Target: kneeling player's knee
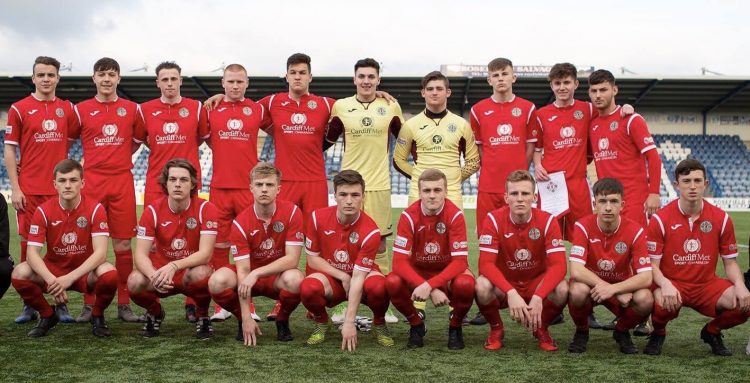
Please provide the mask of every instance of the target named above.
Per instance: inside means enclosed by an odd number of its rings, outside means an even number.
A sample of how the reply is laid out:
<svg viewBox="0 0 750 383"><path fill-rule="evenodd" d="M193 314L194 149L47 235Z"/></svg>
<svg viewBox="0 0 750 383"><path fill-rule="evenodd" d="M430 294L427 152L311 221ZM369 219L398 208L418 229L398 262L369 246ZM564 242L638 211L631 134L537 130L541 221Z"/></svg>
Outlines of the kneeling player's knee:
<svg viewBox="0 0 750 383"><path fill-rule="evenodd" d="M569 293L569 287L567 282L564 280L558 284L550 295L550 299L558 305L567 301Z"/></svg>
<svg viewBox="0 0 750 383"><path fill-rule="evenodd" d="M33 271L29 265L25 261L14 268L11 274L11 278L14 279L25 280L31 278L33 274Z"/></svg>
<svg viewBox="0 0 750 383"><path fill-rule="evenodd" d="M206 265L201 265L190 269L185 275L185 280L187 283L194 282L209 278L213 272L213 270L210 266Z"/></svg>
<svg viewBox="0 0 750 383"><path fill-rule="evenodd" d="M404 284L402 278L392 272L385 277L385 282L386 288L389 294L393 295L403 288Z"/></svg>
<svg viewBox="0 0 750 383"><path fill-rule="evenodd" d="M453 292L453 296L459 299L469 299L473 298L475 291L475 279L471 276L466 274L462 274L456 277L455 277L451 284L451 289Z"/></svg>
<svg viewBox="0 0 750 383"><path fill-rule="evenodd" d="M483 276L479 276L475 282L475 291L477 298L480 302L480 303L485 304L495 298L493 292L494 286L488 279Z"/></svg>
<svg viewBox="0 0 750 383"><path fill-rule="evenodd" d="M291 292L295 292L298 290L301 283L304 277L301 271L297 269L285 270L281 275L281 279L283 286L283 288Z"/></svg>
<svg viewBox="0 0 750 383"><path fill-rule="evenodd" d="M211 293L215 294L225 290L226 289L235 287L236 283L236 278L234 272L227 268L222 268L211 275L208 282L208 286Z"/></svg>
<svg viewBox="0 0 750 383"><path fill-rule="evenodd" d="M96 268L96 271L97 275L101 275L106 273L110 271L116 271L115 267L110 263L108 262L104 262Z"/></svg>
<svg viewBox="0 0 750 383"><path fill-rule="evenodd" d="M569 301L575 305L580 306L584 304L587 299L589 299L590 287L582 283L578 282L575 282L569 285L568 293Z"/></svg>
<svg viewBox="0 0 750 383"><path fill-rule="evenodd" d="M140 271L134 270L128 277L127 284L129 292L137 293L143 291L147 286L149 282L147 278Z"/></svg>
<svg viewBox="0 0 750 383"><path fill-rule="evenodd" d="M644 315L649 313L652 311L654 303L654 299L653 295L650 290L646 289L641 289L633 292L633 302L635 305L636 309Z"/></svg>
<svg viewBox="0 0 750 383"><path fill-rule="evenodd" d="M371 276L366 278L364 284L364 289L368 296L387 296L385 277L381 275Z"/></svg>
<svg viewBox="0 0 750 383"><path fill-rule="evenodd" d="M114 239L112 240L113 246L113 251L118 252L128 251L131 250L131 240L129 239Z"/></svg>

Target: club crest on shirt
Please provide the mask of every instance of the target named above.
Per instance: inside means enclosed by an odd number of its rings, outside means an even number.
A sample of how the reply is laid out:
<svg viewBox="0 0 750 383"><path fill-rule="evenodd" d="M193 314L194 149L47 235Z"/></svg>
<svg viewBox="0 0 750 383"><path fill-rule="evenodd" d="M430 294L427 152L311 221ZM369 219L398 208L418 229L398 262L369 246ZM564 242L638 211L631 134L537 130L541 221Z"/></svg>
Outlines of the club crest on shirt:
<svg viewBox="0 0 750 383"><path fill-rule="evenodd" d="M707 221L703 221L700 225L700 230L704 233L708 233L712 231L712 226L711 222Z"/></svg>
<svg viewBox="0 0 750 383"><path fill-rule="evenodd" d="M628 248L627 244L621 241L615 245L615 250L619 255L625 254Z"/></svg>
<svg viewBox="0 0 750 383"><path fill-rule="evenodd" d="M281 221L277 221L273 223L272 227L275 233L281 233L285 228L284 224Z"/></svg>
<svg viewBox="0 0 750 383"><path fill-rule="evenodd" d="M116 114L120 117L125 117L127 114L127 112L125 108L123 107L118 107L116 111Z"/></svg>
<svg viewBox="0 0 750 383"><path fill-rule="evenodd" d="M533 228L529 230L528 235L530 239L535 240L539 239L541 234L538 228Z"/></svg>
<svg viewBox="0 0 750 383"><path fill-rule="evenodd" d="M317 102L313 100L311 100L307 102L307 107L312 110L315 110L317 107Z"/></svg>
<svg viewBox="0 0 750 383"><path fill-rule="evenodd" d="M104 126L102 126L102 135L105 137L113 137L117 135L117 125L113 124L104 124Z"/></svg>
<svg viewBox="0 0 750 383"><path fill-rule="evenodd" d="M345 250L339 250L335 252L334 257L337 262L342 263L347 263L349 260L349 255L347 251Z"/></svg>
<svg viewBox="0 0 750 383"><path fill-rule="evenodd" d="M601 271L610 271L614 270L615 265L614 261L605 259L602 259L597 262L597 265Z"/></svg>
<svg viewBox="0 0 750 383"><path fill-rule="evenodd" d="M81 216L79 216L76 221L77 226L80 228L84 228L88 225L88 221L85 217Z"/></svg>
<svg viewBox="0 0 750 383"><path fill-rule="evenodd" d="M387 111L385 107L381 106L376 109L376 113L380 116L385 116L387 113Z"/></svg>
<svg viewBox="0 0 750 383"><path fill-rule="evenodd" d="M252 110L251 108L246 106L247 107L243 107L242 111L244 115L248 116L252 115Z"/></svg>
<svg viewBox="0 0 750 383"><path fill-rule="evenodd" d="M520 108L518 107L514 107L511 112L512 116L517 117L521 116L522 112Z"/></svg>
<svg viewBox="0 0 750 383"><path fill-rule="evenodd" d="M108 224L106 222L102 222L99 224L99 228L102 230L108 230Z"/></svg>
<svg viewBox="0 0 750 383"><path fill-rule="evenodd" d="M577 120L582 120L584 116L583 112L580 110L576 110L575 112L574 110L573 117Z"/></svg>
<svg viewBox="0 0 750 383"><path fill-rule="evenodd" d="M683 247L684 251L687 253L694 253L700 251L701 245L700 241L696 239L689 239L684 242Z"/></svg>
<svg viewBox="0 0 750 383"><path fill-rule="evenodd" d="M437 145L441 143L442 143L443 139L442 136L438 135L434 135L432 138L432 142Z"/></svg>
<svg viewBox="0 0 750 383"><path fill-rule="evenodd" d="M609 129L612 131L614 131L618 129L619 125L617 121L612 121L609 127Z"/></svg>
<svg viewBox="0 0 750 383"><path fill-rule="evenodd" d="M267 238L267 239L263 241L260 245L260 249L265 250L269 250L273 248L274 246L274 240L271 238Z"/></svg>
<svg viewBox="0 0 750 383"><path fill-rule="evenodd" d="M174 238L171 243L171 248L174 250L181 250L185 248L186 244L186 240L182 238Z"/></svg>
<svg viewBox="0 0 750 383"><path fill-rule="evenodd" d="M426 254L438 254L440 250L440 247L438 243L434 242L429 242L425 244L424 250Z"/></svg>
<svg viewBox="0 0 750 383"><path fill-rule="evenodd" d="M447 128L447 131L450 133L455 133L457 131L457 127L456 124L452 123L450 123Z"/></svg>
<svg viewBox="0 0 750 383"><path fill-rule="evenodd" d="M305 124L307 120L306 115L302 113L293 113L291 116L291 120L292 124L299 125Z"/></svg>
<svg viewBox="0 0 750 383"><path fill-rule="evenodd" d="M67 233L63 234L62 238L62 242L64 245L68 245L75 244L77 240L77 234L74 232L69 232L71 233Z"/></svg>
<svg viewBox="0 0 750 383"><path fill-rule="evenodd" d="M187 108L183 107L179 109L178 114L183 118L185 118L189 116L189 112Z"/></svg>
<svg viewBox="0 0 750 383"><path fill-rule="evenodd" d="M641 257L639 260L639 264L642 265L650 264L650 258L648 257Z"/></svg>
<svg viewBox="0 0 750 383"><path fill-rule="evenodd" d="M517 249L514 254L515 259L518 261L526 261L530 259L531 257L531 252L527 249L523 248L525 249Z"/></svg>
<svg viewBox="0 0 750 383"><path fill-rule="evenodd" d="M360 122L363 127L368 127L372 125L373 122L371 117L363 117Z"/></svg>
<svg viewBox="0 0 750 383"><path fill-rule="evenodd" d="M186 227L191 230L196 228L197 226L197 221L195 218L191 217L189 217L186 221Z"/></svg>
<svg viewBox="0 0 750 383"><path fill-rule="evenodd" d="M55 120L44 120L42 123L43 130L47 132L54 131L57 129L57 124Z"/></svg>
<svg viewBox="0 0 750 383"><path fill-rule="evenodd" d="M64 117L64 112L62 108L58 107L55 111L56 116L60 118Z"/></svg>
<svg viewBox="0 0 750 383"><path fill-rule="evenodd" d="M352 232L349 236L349 241L350 243L355 244L358 242L359 238L359 234L356 232Z"/></svg>
<svg viewBox="0 0 750 383"><path fill-rule="evenodd" d="M446 231L446 226L443 222L439 222L438 224L437 222L436 229L437 233L442 234L444 234Z"/></svg>

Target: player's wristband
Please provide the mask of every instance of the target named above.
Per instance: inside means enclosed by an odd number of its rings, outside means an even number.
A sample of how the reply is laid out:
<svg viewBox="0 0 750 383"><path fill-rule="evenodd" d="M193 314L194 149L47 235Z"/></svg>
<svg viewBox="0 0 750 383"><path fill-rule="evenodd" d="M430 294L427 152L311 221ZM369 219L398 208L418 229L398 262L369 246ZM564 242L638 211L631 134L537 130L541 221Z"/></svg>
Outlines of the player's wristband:
<svg viewBox="0 0 750 383"><path fill-rule="evenodd" d="M170 262L171 267L173 267L174 271L178 271L179 269L179 267L177 266L175 262Z"/></svg>

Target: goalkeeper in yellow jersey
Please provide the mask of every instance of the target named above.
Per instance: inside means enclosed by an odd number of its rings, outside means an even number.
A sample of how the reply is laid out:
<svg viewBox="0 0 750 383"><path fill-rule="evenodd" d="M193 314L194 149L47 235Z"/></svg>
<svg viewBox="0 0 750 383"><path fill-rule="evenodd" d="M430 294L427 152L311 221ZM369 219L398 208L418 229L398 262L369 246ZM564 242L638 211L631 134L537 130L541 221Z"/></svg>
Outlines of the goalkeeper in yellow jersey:
<svg viewBox="0 0 750 383"><path fill-rule="evenodd" d="M424 169L433 168L441 170L447 176L448 198L462 209L462 199L461 184L480 168L479 154L471 128L468 122L460 116L447 110L447 100L451 93L448 80L440 71L432 71L423 78L421 93L425 100L426 109L406 122L399 133L394 151L394 165L397 170L412 180L409 195L409 205L419 199L418 187L414 180L418 179ZM411 152L414 161L413 165L409 163L407 155ZM461 159L463 155L463 166Z"/></svg>

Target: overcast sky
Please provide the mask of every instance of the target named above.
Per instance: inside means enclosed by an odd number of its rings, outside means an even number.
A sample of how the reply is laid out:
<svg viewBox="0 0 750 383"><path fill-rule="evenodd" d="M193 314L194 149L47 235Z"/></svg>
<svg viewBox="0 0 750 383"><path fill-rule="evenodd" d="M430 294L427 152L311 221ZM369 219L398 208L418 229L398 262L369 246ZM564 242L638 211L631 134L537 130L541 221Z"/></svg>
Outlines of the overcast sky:
<svg viewBox="0 0 750 383"><path fill-rule="evenodd" d="M254 75L282 75L287 56L298 51L311 54L313 75L349 75L357 58L374 57L384 65L383 75L422 75L444 64L485 64L494 57L508 57L517 65L535 65L569 61L580 67L596 66L619 73L621 66L641 75L684 76L699 75L702 67L727 75L750 76L750 2L735 0L699 1L587 1L524 1L444 0L426 1L392 0L369 1L240 1L216 0L210 1L0 0L0 73L30 73L32 60L39 55L51 55L65 64L73 63L73 73L90 73L93 62L104 55L118 59L124 72L148 64L150 73L159 61L176 60L187 74L206 73L225 64L240 62Z"/></svg>

